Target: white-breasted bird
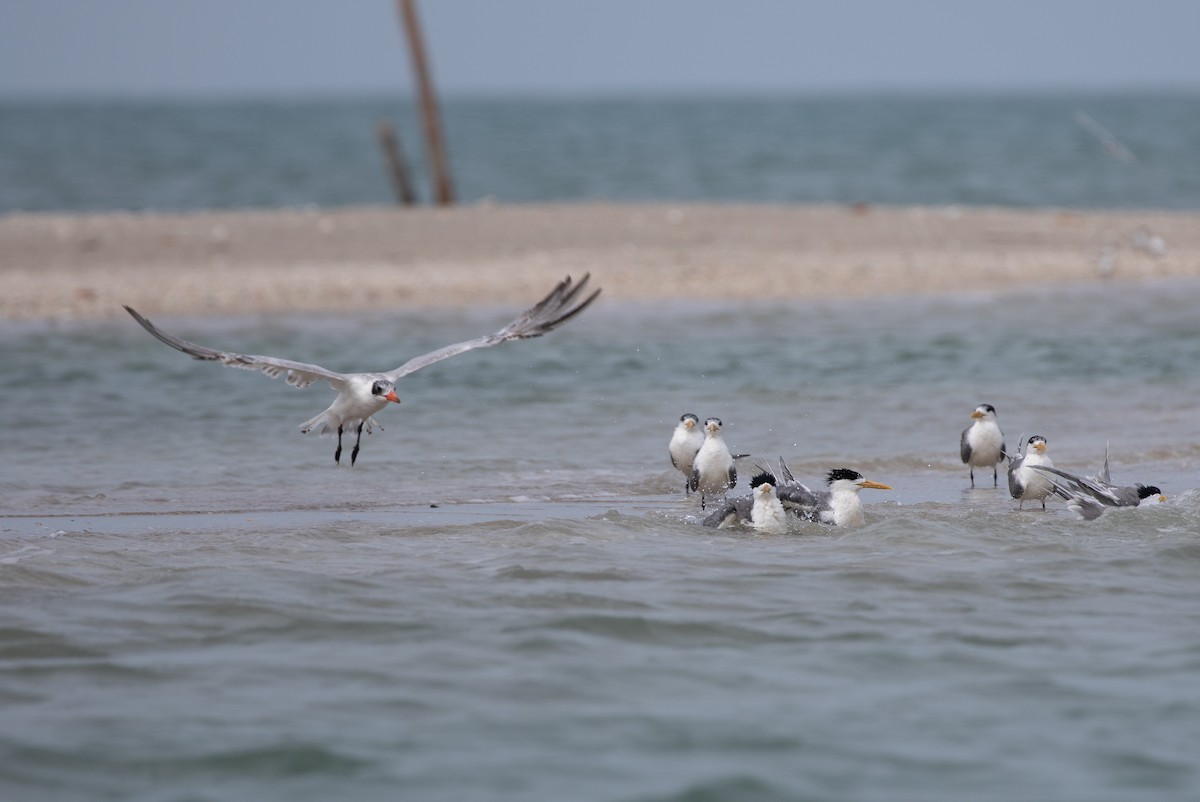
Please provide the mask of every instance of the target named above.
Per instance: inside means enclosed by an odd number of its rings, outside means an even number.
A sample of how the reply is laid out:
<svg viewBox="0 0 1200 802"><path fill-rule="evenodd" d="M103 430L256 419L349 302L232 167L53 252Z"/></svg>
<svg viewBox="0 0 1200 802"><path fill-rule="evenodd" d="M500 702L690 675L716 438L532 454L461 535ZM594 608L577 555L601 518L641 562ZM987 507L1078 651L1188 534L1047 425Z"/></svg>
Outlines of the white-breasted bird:
<svg viewBox="0 0 1200 802"><path fill-rule="evenodd" d="M340 373L316 365L268 356L244 354L208 348L163 332L131 307L124 307L139 324L163 343L201 361L217 361L231 367L260 371L273 379L284 375L288 384L303 388L321 380L326 380L338 395L326 410L301 425L302 434L317 429L322 434L336 432L338 439L334 461L340 464L343 431L356 430L356 439L351 455L351 466L358 456L363 428L370 434L374 427L383 428L371 417L390 403L401 403L396 391L396 382L403 377L437 362L475 349L492 347L508 341L539 337L576 316L592 303L599 293L599 289L577 302L591 276L586 274L576 285L568 275L545 297L506 326L492 334L450 345L409 360L392 371L366 373Z"/></svg>
<svg viewBox="0 0 1200 802"><path fill-rule="evenodd" d="M705 436L698 417L691 413L686 413L681 416L669 442L668 449L672 465L684 474L685 484L685 495L690 494L690 478L695 457L704 442Z"/></svg>
<svg viewBox="0 0 1200 802"><path fill-rule="evenodd" d="M775 491L784 509L806 520L838 526L859 526L865 523L865 514L859 494L863 488L893 490L890 486L865 479L861 473L849 468L832 469L827 476L828 491L816 491L795 480L780 457L780 473L782 478Z"/></svg>
<svg viewBox="0 0 1200 802"><path fill-rule="evenodd" d="M722 433L723 423L719 418L711 417L706 419L704 427L705 439L694 459L693 466L688 485L692 491L699 491L701 498L701 508L705 508L707 495L723 494L736 485L737 477L734 458L724 440Z"/></svg>
<svg viewBox="0 0 1200 802"><path fill-rule="evenodd" d="M766 533L779 534L786 532L788 516L776 494L775 477L767 471L758 474L751 479L751 495L727 501L718 509L704 519L703 526L720 527L742 524Z"/></svg>
<svg viewBox="0 0 1200 802"><path fill-rule="evenodd" d="M1045 499L1055 490L1052 482L1044 475L1033 469L1037 467L1053 467L1053 462L1047 454L1048 444L1046 438L1040 435L1033 435L1027 441L1024 452L1013 458L1008 467L1008 483L1011 496L1019 501L1019 508L1023 508L1024 500L1040 501L1045 510Z"/></svg>
<svg viewBox="0 0 1200 802"><path fill-rule="evenodd" d="M1103 467L1096 477L1079 476L1050 466L1039 466L1034 469L1054 485L1054 494L1064 499L1068 508L1083 519L1094 520L1111 508L1151 506L1163 503L1167 500L1158 486L1137 484L1127 486L1116 485L1112 482L1109 471L1109 456L1107 446Z"/></svg>
<svg viewBox="0 0 1200 802"><path fill-rule="evenodd" d="M962 432L960 440L960 454L962 462L969 466L971 487L975 487L973 472L975 467L991 467L993 471L994 486L998 486L998 476L997 465L1006 455L1004 436L997 421L995 408L989 404L981 404L970 414L974 422Z"/></svg>

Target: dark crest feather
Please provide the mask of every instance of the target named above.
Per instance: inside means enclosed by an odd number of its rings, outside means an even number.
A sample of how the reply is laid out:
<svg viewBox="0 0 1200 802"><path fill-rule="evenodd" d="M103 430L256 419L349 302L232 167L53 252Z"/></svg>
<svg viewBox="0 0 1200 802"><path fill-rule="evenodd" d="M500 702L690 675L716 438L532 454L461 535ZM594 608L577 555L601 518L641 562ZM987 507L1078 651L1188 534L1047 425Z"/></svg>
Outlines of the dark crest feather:
<svg viewBox="0 0 1200 802"><path fill-rule="evenodd" d="M752 490L765 483L769 483L774 486L776 482L775 476L769 472L764 471L757 474L750 480L750 486Z"/></svg>
<svg viewBox="0 0 1200 802"><path fill-rule="evenodd" d="M1156 486L1148 486L1140 484L1136 485L1138 492L1138 497L1143 500L1152 496L1161 495L1161 490Z"/></svg>
<svg viewBox="0 0 1200 802"><path fill-rule="evenodd" d="M831 485L834 482L838 480L858 481L864 478L861 474L853 469L845 468L838 468L830 471L827 477L827 484Z"/></svg>

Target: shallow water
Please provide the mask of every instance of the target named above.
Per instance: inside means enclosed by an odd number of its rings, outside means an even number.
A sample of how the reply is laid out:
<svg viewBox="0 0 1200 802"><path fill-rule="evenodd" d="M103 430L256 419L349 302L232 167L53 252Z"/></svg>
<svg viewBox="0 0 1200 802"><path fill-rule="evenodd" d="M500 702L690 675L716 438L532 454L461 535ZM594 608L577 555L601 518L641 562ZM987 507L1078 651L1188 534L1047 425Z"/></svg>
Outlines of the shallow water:
<svg viewBox="0 0 1200 802"><path fill-rule="evenodd" d="M297 426L327 404L332 394L185 359L127 324L11 324L0 330L8 416L0 509L0 702L0 796L7 799L325 799L329 798L702 800L707 799L1194 799L1200 789L1200 584L1200 422L1194 412L1200 384L1200 284L1175 282L948 298L749 305L600 305L552 336L461 356L408 378L354 467L332 465L332 440L299 435ZM702 528L664 449L681 412L722 416L730 446L771 464L781 454L806 481L845 464L897 489L866 492L868 526L847 532L802 523L782 537ZM390 368L412 354L503 325L513 309L317 319L295 316L155 322L202 343L311 360L335 369ZM972 491L957 455L958 434L976 403L994 403L1009 439L1043 433L1058 466L1093 473L1110 443L1115 479L1160 484L1170 503L1079 522L1059 504L1024 511L987 481Z"/></svg>

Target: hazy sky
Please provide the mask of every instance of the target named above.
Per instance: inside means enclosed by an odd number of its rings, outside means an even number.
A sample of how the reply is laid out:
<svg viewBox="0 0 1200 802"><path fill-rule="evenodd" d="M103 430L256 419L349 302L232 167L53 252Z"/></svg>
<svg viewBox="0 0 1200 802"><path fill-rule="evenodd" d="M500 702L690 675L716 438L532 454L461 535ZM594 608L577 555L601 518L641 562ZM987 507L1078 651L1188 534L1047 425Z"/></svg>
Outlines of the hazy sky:
<svg viewBox="0 0 1200 802"><path fill-rule="evenodd" d="M1087 89L1162 88L1200 90L1200 0L607 0L418 0L436 85L443 94L761 91ZM0 95L187 95L409 92L412 79L393 0L0 0Z"/></svg>

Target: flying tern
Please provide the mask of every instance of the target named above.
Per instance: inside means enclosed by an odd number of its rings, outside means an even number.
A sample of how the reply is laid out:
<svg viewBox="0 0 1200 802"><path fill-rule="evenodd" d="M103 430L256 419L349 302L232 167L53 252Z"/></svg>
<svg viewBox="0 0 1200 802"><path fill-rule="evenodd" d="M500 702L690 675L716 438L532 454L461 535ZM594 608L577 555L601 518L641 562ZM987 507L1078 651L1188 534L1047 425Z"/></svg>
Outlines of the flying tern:
<svg viewBox="0 0 1200 802"><path fill-rule="evenodd" d="M668 449L672 465L684 474L685 482L685 495L690 493L690 478L695 457L705 440L704 430L700 426L699 417L691 413L686 413L681 416L669 442Z"/></svg>
<svg viewBox="0 0 1200 802"><path fill-rule="evenodd" d="M1033 469L1037 467L1053 468L1053 462L1046 454L1048 444L1046 438L1040 435L1033 435L1028 440L1024 452L1011 460L1008 469L1008 483L1011 496L1019 501L1019 508L1023 508L1024 500L1040 501L1045 510L1045 499L1055 490L1052 482L1044 475Z"/></svg>
<svg viewBox="0 0 1200 802"><path fill-rule="evenodd" d="M971 413L972 425L963 430L960 440L960 454L962 462L970 467L971 488L975 487L973 472L975 467L992 467L994 486L998 486L997 464L1004 458L1006 451L1003 433L997 422L995 408L989 404L981 404Z"/></svg>
<svg viewBox="0 0 1200 802"><path fill-rule="evenodd" d="M442 360L476 349L492 347L508 341L539 337L576 316L592 303L601 291L597 290L578 301L591 276L587 274L576 284L568 275L550 293L503 328L489 335L449 345L409 360L397 368L386 372L340 373L316 365L268 356L243 354L199 345L163 332L130 306L124 307L139 324L163 343L201 361L217 361L231 367L260 371L272 378L284 376L289 385L302 388L324 379L338 394L329 408L299 426L303 434L317 429L319 434L336 433L339 440L334 454L336 463L340 464L343 432L355 430L356 437L351 456L352 467L357 457L364 427L369 434L376 427L383 429L372 416L391 403L401 403L396 391L396 382L401 378Z"/></svg>

